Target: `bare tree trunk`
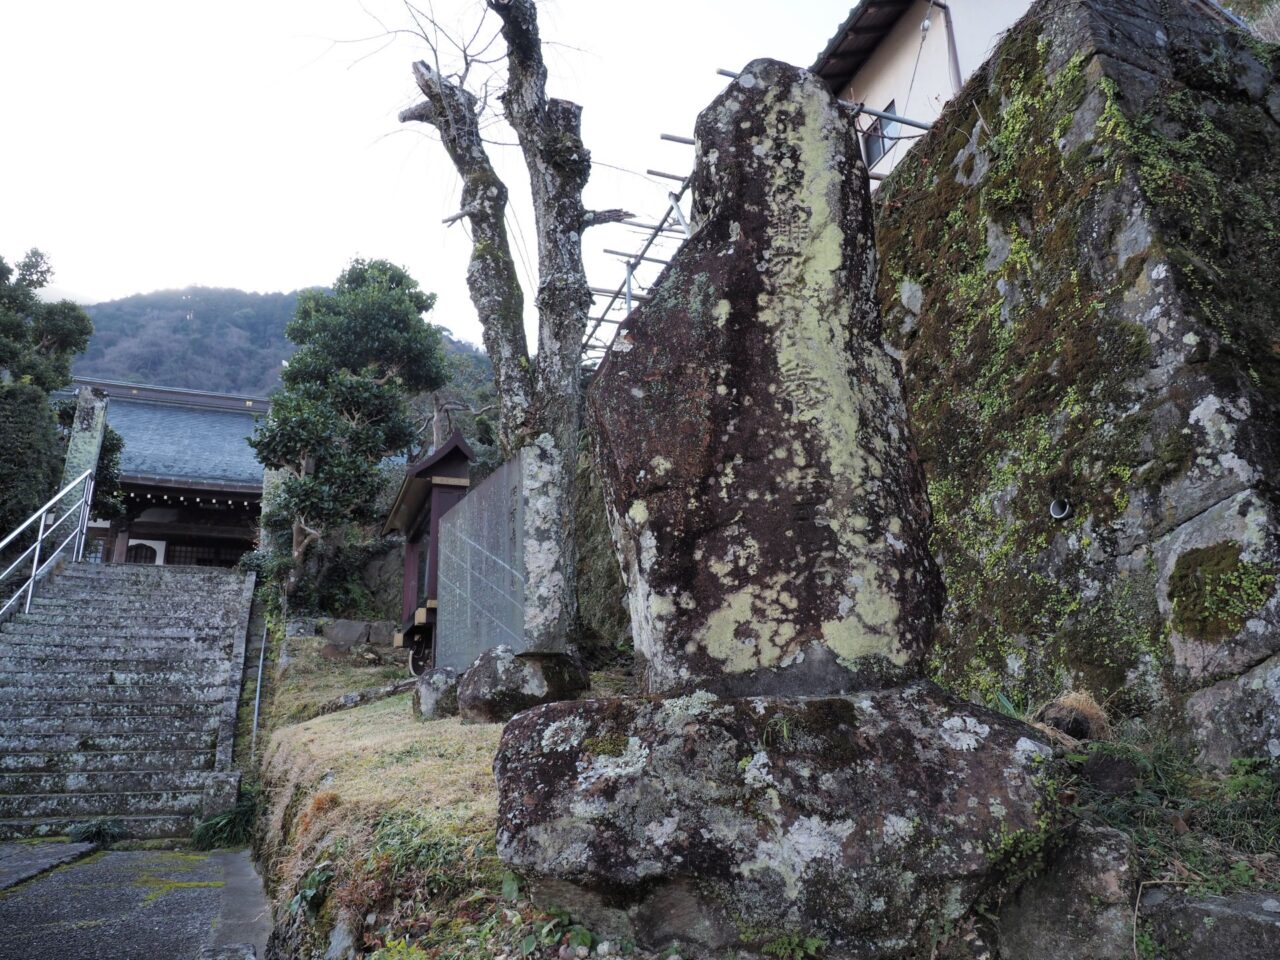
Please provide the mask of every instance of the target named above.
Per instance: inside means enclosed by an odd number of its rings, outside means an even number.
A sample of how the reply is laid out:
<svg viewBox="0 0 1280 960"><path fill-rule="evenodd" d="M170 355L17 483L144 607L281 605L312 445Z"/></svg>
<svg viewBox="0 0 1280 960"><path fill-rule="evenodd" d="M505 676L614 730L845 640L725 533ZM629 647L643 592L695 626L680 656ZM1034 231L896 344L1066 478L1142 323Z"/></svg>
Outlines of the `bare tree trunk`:
<svg viewBox="0 0 1280 960"><path fill-rule="evenodd" d="M526 497L526 637L535 648L559 649L576 622L575 558L573 543L575 466L580 426L580 351L592 300L582 260L581 237L586 227L627 217L623 211L585 211L581 197L590 173L590 156L580 137L580 106L546 96L546 80L534 0L487 0L487 6L499 16L507 46L508 86L501 99L507 119L516 132L530 177L538 245L539 284L536 299L539 322L537 362L530 361L523 325L523 299L503 222L508 190L493 170L479 127L480 99L424 62L415 63L414 74L425 101L402 113L401 121L418 120L433 124L464 183L461 210L472 228L473 251L466 279L483 327L485 345L494 364L500 406L499 441L505 455L525 449L524 489Z"/></svg>

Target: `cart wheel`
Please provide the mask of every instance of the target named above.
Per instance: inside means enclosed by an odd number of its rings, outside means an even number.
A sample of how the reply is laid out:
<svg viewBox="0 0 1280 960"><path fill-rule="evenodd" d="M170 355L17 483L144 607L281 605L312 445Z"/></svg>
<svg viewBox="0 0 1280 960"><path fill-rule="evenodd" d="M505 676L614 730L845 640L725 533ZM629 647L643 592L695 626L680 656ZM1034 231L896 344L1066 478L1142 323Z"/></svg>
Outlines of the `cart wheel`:
<svg viewBox="0 0 1280 960"><path fill-rule="evenodd" d="M410 655L409 667L413 676L422 676L429 666L431 653L429 645L424 639L416 639L413 643Z"/></svg>

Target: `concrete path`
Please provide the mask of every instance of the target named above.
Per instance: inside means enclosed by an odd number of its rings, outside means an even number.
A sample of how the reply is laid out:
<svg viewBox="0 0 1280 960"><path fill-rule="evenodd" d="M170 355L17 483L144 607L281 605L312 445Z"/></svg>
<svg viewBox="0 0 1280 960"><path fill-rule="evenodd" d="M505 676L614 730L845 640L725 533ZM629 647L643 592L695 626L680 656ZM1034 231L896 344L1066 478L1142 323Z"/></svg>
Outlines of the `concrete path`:
<svg viewBox="0 0 1280 960"><path fill-rule="evenodd" d="M97 852L0 892L0 960L194 960L204 948L251 943L262 958L270 928L268 905L247 851L217 851L210 853L143 851L135 852ZM0 864L5 863L10 847L24 844L0 844ZM33 847L66 845L38 844Z"/></svg>

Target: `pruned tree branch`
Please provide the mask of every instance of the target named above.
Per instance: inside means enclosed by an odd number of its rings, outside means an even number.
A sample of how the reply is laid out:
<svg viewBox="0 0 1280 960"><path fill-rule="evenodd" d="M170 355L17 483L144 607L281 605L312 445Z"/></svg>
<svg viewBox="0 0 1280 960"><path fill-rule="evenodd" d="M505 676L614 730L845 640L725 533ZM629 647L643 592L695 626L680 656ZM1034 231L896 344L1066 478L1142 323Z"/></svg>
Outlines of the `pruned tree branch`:
<svg viewBox="0 0 1280 960"><path fill-rule="evenodd" d="M480 102L476 96L446 78L424 61L418 61L412 70L425 101L403 112L400 119L426 122L435 127L447 152L464 183L460 217L469 220L473 245L467 276L469 291L483 328L485 346L494 365L496 386L502 405L498 436L505 453L513 453L528 435L533 393L528 350L523 324L523 293L520 287L504 221L508 192L492 165L479 129Z"/></svg>
<svg viewBox="0 0 1280 960"><path fill-rule="evenodd" d="M605 210L585 211L582 223L583 229L604 224L620 222L632 218L635 214L622 209L614 208Z"/></svg>

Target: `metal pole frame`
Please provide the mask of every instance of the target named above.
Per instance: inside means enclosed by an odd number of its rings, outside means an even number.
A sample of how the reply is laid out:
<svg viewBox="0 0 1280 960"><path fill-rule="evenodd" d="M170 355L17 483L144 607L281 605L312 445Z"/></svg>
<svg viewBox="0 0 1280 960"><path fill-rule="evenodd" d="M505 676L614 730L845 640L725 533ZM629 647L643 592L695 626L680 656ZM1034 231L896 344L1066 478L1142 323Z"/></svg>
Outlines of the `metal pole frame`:
<svg viewBox="0 0 1280 960"><path fill-rule="evenodd" d="M48 513L42 512L40 516L39 531L34 547L32 573L27 585L27 596L24 602L23 613L29 613L33 597L34 589L40 566L41 547L45 534L45 526Z"/></svg>

